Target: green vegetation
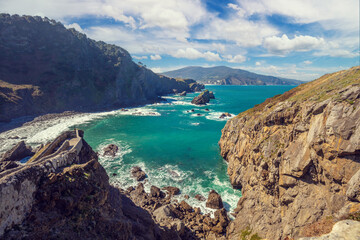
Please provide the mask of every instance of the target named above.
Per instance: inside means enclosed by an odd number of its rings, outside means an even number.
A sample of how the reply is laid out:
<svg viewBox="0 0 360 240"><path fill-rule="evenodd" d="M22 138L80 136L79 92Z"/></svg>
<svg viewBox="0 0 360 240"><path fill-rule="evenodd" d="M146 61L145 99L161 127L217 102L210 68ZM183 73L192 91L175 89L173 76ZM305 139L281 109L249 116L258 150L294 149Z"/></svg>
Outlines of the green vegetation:
<svg viewBox="0 0 360 240"><path fill-rule="evenodd" d="M261 236L260 238L257 233L253 234L252 233L252 229L251 231L250 227L248 227L243 230L242 230L240 235L239 240L261 240Z"/></svg>

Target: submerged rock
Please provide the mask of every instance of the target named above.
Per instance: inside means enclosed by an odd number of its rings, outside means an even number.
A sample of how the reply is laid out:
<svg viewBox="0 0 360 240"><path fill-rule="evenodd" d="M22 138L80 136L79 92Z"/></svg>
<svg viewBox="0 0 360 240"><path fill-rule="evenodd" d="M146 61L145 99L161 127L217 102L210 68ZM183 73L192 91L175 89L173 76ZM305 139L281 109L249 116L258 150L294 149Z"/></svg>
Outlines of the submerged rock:
<svg viewBox="0 0 360 240"><path fill-rule="evenodd" d="M195 200L196 199L199 201L206 201L206 198L200 194L196 194L195 196Z"/></svg>
<svg viewBox="0 0 360 240"><path fill-rule="evenodd" d="M219 209L223 208L223 203L221 197L215 190L211 190L209 193L208 198L206 203L206 207L214 209Z"/></svg>
<svg viewBox="0 0 360 240"><path fill-rule="evenodd" d="M110 156L115 157L115 156L119 149L118 146L117 146L114 144L110 144L102 150L104 151L103 156Z"/></svg>
<svg viewBox="0 0 360 240"><path fill-rule="evenodd" d="M226 112L227 113L222 113L220 117L218 118L224 119L222 118L228 117L232 117L232 115Z"/></svg>

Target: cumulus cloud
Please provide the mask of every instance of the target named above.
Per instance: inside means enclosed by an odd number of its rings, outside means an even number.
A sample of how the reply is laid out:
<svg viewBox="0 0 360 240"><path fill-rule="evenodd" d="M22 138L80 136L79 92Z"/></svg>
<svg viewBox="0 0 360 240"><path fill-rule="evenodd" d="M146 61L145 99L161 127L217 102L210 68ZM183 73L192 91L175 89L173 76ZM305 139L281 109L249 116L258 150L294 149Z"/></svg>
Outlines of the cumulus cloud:
<svg viewBox="0 0 360 240"><path fill-rule="evenodd" d="M260 66L261 64L261 62L257 61L255 64L256 66Z"/></svg>
<svg viewBox="0 0 360 240"><path fill-rule="evenodd" d="M271 37L266 38L263 45L270 53L275 54L282 55L287 54L293 51L304 52L313 50L319 47L326 42L324 40L323 38L318 38L310 36L301 36L303 35L296 36L292 39L289 39L287 35L283 33L282 37L273 36Z"/></svg>
<svg viewBox="0 0 360 240"><path fill-rule="evenodd" d="M221 59L218 53L214 53L209 51L207 51L203 53L193 48L187 48L185 49L179 49L171 56L178 58L195 59L204 58L209 61L221 61Z"/></svg>
<svg viewBox="0 0 360 240"><path fill-rule="evenodd" d="M228 62L233 63L241 63L245 61L246 61L246 57L242 55L234 55L236 56L229 55L225 55L227 56L223 56L227 59Z"/></svg>
<svg viewBox="0 0 360 240"><path fill-rule="evenodd" d="M159 55L157 54L155 55L151 55L150 58L152 60L159 60L163 58Z"/></svg>
<svg viewBox="0 0 360 240"><path fill-rule="evenodd" d="M307 60L303 62L304 64L308 65L312 64L312 61Z"/></svg>

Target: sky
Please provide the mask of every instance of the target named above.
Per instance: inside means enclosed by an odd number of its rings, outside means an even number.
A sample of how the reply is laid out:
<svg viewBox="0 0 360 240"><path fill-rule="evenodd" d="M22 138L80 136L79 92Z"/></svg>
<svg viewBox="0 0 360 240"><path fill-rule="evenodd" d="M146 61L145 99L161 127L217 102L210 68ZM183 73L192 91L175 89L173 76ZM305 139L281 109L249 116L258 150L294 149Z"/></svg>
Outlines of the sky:
<svg viewBox="0 0 360 240"><path fill-rule="evenodd" d="M0 0L0 12L13 14L45 16L61 22L68 28L74 28L91 38L120 46L128 51L136 62L140 62L155 72L159 73L189 66L227 66L246 70L262 74L308 81L317 78L324 74L360 65L359 44L359 0L216 0L49 0Z"/></svg>

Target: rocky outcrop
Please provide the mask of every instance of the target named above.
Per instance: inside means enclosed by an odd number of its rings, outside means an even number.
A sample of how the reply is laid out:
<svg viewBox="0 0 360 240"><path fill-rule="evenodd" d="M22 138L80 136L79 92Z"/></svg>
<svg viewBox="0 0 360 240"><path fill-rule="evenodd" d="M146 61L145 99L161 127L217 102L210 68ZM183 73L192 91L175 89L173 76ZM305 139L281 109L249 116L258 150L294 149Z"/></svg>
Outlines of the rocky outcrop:
<svg viewBox="0 0 360 240"><path fill-rule="evenodd" d="M114 144L110 144L102 150L104 151L103 156L108 156L115 157L115 156L119 149L118 146L117 146Z"/></svg>
<svg viewBox="0 0 360 240"><path fill-rule="evenodd" d="M222 113L219 118L222 119L226 118L227 117L231 117L233 116L229 113Z"/></svg>
<svg viewBox="0 0 360 240"><path fill-rule="evenodd" d="M39 151L25 164L21 164L16 168L0 172L0 239L75 239L79 238L94 239L174 239L170 236L177 236L175 231L163 228L156 224L151 215L145 210L137 206L119 190L109 185L108 177L103 167L99 164L97 155L82 138L82 133L66 132L51 143L46 145Z"/></svg>
<svg viewBox="0 0 360 240"><path fill-rule="evenodd" d="M167 194L174 195L178 195L180 193L180 189L176 187L170 186L165 186L167 187L163 187L162 189L167 191L169 193Z"/></svg>
<svg viewBox="0 0 360 240"><path fill-rule="evenodd" d="M190 79L176 79L158 75L141 65L134 63L129 53L123 48L90 39L73 29L67 29L60 23L47 18L0 14L0 50L1 54L0 63L0 121L9 121L14 118L25 116L34 116L49 113L62 112L70 110L82 112L87 111L95 111L132 106L161 101L160 96L174 93L173 88L178 92L193 92L203 88L204 84L199 84Z"/></svg>
<svg viewBox="0 0 360 240"><path fill-rule="evenodd" d="M230 224L228 230L229 239L235 239L249 227L261 237L271 239L297 238L304 235L304 229L310 225L329 217L335 221L360 211L359 192L360 146L360 67L355 67L348 70L326 75L314 81L299 86L283 94L270 99L228 121L222 132L222 136L219 143L222 156L229 162L228 172L232 186L242 189L242 195L235 210L236 219Z"/></svg>
<svg viewBox="0 0 360 240"><path fill-rule="evenodd" d="M194 98L191 102L192 104L201 105L205 105L210 102L210 99L214 99L215 98L213 93L211 92L208 91L210 90L206 90L202 92L202 93L195 97Z"/></svg>
<svg viewBox="0 0 360 240"><path fill-rule="evenodd" d="M223 203L221 197L215 190L211 190L209 193L208 198L206 203L206 207L208 207L214 209L219 209L223 208Z"/></svg>
<svg viewBox="0 0 360 240"><path fill-rule="evenodd" d="M32 156L34 153L31 148L30 146L26 146L24 141L20 141L19 143L15 145L12 149L8 150L2 157L2 159L0 159L0 172L9 169L18 167L19 165L18 161L19 161L26 157Z"/></svg>
<svg viewBox="0 0 360 240"><path fill-rule="evenodd" d="M186 96L187 92L186 94L186 91L184 91L178 95L182 96Z"/></svg>

